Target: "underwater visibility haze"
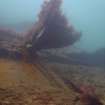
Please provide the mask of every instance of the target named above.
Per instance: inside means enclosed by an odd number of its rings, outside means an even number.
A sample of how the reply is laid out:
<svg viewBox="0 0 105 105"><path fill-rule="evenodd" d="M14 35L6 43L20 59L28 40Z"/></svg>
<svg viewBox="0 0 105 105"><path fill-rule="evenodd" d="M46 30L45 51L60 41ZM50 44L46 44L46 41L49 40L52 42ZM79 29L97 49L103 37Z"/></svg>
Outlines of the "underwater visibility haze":
<svg viewBox="0 0 105 105"><path fill-rule="evenodd" d="M77 43L76 42L75 47L79 48L82 50L84 50L90 52L97 50L97 49L105 47L105 10L105 1L103 0L94 0L96 1L86 0L63 0L63 4L62 8L63 12L67 17L68 19L78 31L80 31L82 34L81 40ZM40 8L44 0L10 0L12 1L6 0L0 0L0 25L3 26L11 27L15 27L15 29L22 31L22 27L24 30L28 28L34 24L38 14L41 8Z"/></svg>
<svg viewBox="0 0 105 105"><path fill-rule="evenodd" d="M0 0L0 105L105 105L105 0Z"/></svg>

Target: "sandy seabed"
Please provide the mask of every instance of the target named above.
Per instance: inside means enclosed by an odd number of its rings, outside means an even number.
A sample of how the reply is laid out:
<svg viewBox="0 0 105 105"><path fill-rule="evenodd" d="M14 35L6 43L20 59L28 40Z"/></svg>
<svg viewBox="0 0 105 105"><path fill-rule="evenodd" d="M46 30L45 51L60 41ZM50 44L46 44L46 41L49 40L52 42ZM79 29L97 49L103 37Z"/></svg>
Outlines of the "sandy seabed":
<svg viewBox="0 0 105 105"><path fill-rule="evenodd" d="M42 72L40 71L45 70L38 64L31 64L27 63L20 61L22 62L6 59L0 59L0 105L83 105L79 100L78 103L75 103L75 98L79 95L72 90L64 85L62 80L53 73L49 73L55 76L54 77L55 79L48 77ZM57 86L57 82L59 84L60 82L60 87L58 84ZM50 70L51 68L53 66L50 66ZM54 82L57 81L56 83ZM52 69L54 69L53 67Z"/></svg>

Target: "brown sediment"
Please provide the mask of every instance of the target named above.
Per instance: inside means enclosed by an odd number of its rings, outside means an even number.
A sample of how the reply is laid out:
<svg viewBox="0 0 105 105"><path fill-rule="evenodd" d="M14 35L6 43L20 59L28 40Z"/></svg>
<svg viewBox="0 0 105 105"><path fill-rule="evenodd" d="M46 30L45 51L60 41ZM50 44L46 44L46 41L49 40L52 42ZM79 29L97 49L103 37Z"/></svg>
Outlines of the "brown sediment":
<svg viewBox="0 0 105 105"><path fill-rule="evenodd" d="M48 76L47 78L39 69L41 68L36 66L39 66L37 65L29 64L25 62L19 62L14 60L6 59L0 59L0 104L3 105L53 105L58 105L61 103L63 104L61 105L65 105L66 102L68 104L66 105L72 105L75 94L71 89L71 92L66 90L64 92L64 89L57 86L56 85L51 85L50 81L54 83L53 80L51 81L48 80ZM67 102L64 100L69 100ZM56 78L57 78L58 77L53 76ZM69 95L69 92L71 93ZM68 103L72 102L71 103L71 104ZM58 79L54 79L56 80Z"/></svg>

